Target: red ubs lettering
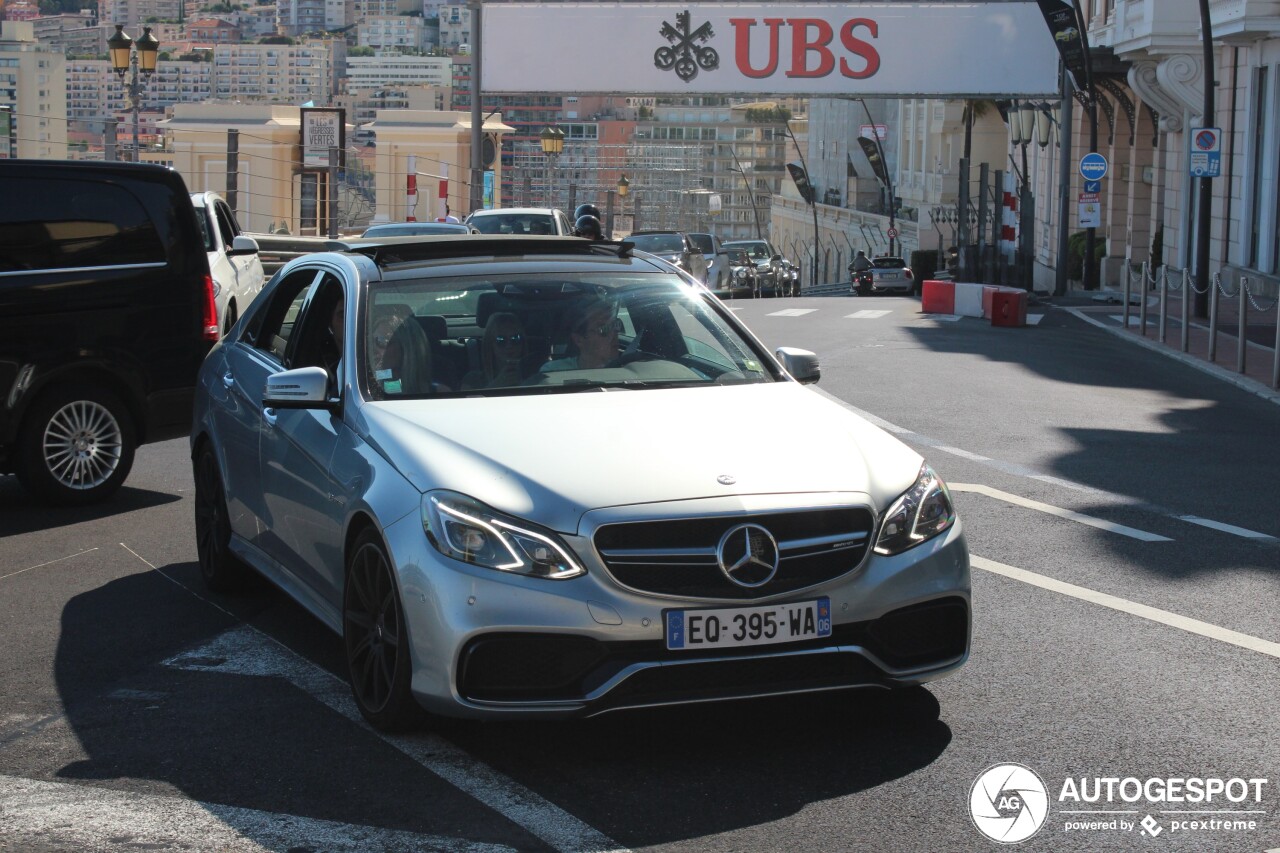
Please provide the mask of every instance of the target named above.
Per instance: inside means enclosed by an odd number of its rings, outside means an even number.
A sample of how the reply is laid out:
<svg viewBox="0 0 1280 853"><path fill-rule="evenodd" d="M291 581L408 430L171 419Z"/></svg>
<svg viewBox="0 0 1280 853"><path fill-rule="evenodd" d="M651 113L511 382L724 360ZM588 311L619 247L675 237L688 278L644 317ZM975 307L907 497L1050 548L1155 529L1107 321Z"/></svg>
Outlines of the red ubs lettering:
<svg viewBox="0 0 1280 853"><path fill-rule="evenodd" d="M757 79L772 76L777 70L779 59L779 31L784 24L792 30L792 64L785 76L807 78L828 76L836 66L836 58L830 47L834 35L830 24L825 19L795 18L790 19L766 18L761 22L768 28L768 58L762 68L752 66L750 38L752 28L759 23L756 19L737 18L729 20L735 31L735 63L744 76ZM861 58L863 68L857 69L851 65L847 56L839 57L840 73L847 78L862 79L874 75L880 68L880 56L872 44L856 35L857 30L864 27L872 40L878 37L878 24L868 17L847 20L840 28L840 44L848 54ZM811 68L810 54L816 54L816 61Z"/></svg>

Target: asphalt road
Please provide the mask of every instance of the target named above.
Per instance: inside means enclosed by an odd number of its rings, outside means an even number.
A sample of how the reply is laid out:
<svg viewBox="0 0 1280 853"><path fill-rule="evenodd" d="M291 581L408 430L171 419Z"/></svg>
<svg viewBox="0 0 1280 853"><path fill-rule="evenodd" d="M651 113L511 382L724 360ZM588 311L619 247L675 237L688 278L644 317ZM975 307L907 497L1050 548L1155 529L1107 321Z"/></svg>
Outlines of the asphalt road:
<svg viewBox="0 0 1280 853"><path fill-rule="evenodd" d="M421 850L997 850L971 815L970 790L991 766L1018 763L1034 771L1047 789L1042 829L1021 847L1038 850L1266 850L1280 847L1280 726L1275 709L1280 690L1280 443L1279 407L1052 310L1028 329L994 329L982 321L925 319L910 298L741 300L732 306L767 344L811 348L823 357L821 391L876 420L925 455L952 487L974 559L975 620L972 659L957 675L902 696L855 694L628 713L564 723L446 723L436 732L386 738L360 723L343 680L339 642L307 614L265 586L238 598L204 592L194 562L190 468L182 440L146 447L118 499L87 511L33 507L11 477L0 482L0 850L416 851ZM1223 779L1225 790L1209 802L1062 799L1069 779L1088 792L1097 778L1168 779ZM801 424L772 442L822 442Z"/></svg>

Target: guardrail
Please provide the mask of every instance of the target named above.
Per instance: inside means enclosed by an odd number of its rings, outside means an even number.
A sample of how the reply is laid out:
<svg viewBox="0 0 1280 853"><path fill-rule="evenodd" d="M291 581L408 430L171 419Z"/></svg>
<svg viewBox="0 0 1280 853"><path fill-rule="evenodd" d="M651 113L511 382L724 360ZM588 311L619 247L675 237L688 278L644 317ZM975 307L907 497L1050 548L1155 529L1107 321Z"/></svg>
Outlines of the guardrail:
<svg viewBox="0 0 1280 853"><path fill-rule="evenodd" d="M1207 291L1196 288L1187 269L1171 272L1171 266L1163 266L1157 279L1148 261L1142 263L1138 276L1142 284L1139 314L1140 335L1147 337L1147 290L1158 286L1160 295L1158 329L1159 343L1166 343L1167 313L1167 295L1176 289L1180 291L1182 302L1182 323L1181 352L1189 351L1189 306L1191 294L1209 294L1208 361L1215 364L1217 352L1219 294L1229 299L1238 299L1236 371L1242 375L1246 372L1248 343L1247 332L1249 305L1262 314L1277 310L1275 333L1273 341L1273 362L1271 384L1272 390L1280 390L1280 309L1280 296L1271 299L1269 305L1260 304L1261 294L1252 293L1249 276L1239 276L1235 290L1230 292L1223 286L1221 273L1215 273ZM1130 290L1136 273L1130 266L1126 271L1122 295L1124 328L1129 328ZM1177 278L1176 283L1170 284L1171 279Z"/></svg>
<svg viewBox="0 0 1280 853"><path fill-rule="evenodd" d="M321 237L250 233L246 232L243 236L253 238L259 245L259 257L268 278L284 265L295 258L306 254L345 248L341 240Z"/></svg>

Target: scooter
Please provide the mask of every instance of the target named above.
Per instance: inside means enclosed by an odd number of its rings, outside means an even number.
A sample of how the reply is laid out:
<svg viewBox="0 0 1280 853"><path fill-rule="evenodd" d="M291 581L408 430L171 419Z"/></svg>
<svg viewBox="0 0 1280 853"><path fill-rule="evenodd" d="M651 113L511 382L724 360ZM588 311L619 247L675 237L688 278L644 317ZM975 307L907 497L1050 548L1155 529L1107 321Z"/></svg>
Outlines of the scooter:
<svg viewBox="0 0 1280 853"><path fill-rule="evenodd" d="M850 272L852 283L852 289L859 295L865 296L871 294L872 290L872 273L869 269L860 271L856 271L850 266Z"/></svg>

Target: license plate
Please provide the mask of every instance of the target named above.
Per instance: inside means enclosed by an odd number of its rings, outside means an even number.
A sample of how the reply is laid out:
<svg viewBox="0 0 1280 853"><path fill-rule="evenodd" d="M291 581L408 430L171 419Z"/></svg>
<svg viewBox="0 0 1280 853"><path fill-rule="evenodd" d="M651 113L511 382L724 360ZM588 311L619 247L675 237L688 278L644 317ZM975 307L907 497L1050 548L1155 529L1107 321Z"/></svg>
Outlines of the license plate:
<svg viewBox="0 0 1280 853"><path fill-rule="evenodd" d="M667 648L671 650L710 649L774 644L829 637L832 629L829 598L822 598L812 601L775 604L736 608L665 611L665 621Z"/></svg>

